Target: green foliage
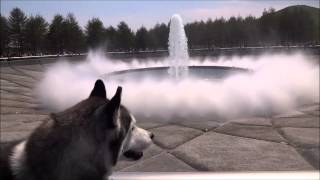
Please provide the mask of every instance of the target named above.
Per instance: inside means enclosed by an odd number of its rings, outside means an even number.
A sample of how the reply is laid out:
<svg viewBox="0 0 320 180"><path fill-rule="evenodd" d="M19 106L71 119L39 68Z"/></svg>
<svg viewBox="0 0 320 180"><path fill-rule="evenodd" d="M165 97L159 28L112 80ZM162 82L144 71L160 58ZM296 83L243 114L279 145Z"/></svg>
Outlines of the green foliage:
<svg viewBox="0 0 320 180"><path fill-rule="evenodd" d="M157 24L152 28L148 31L148 35L146 44L147 44L148 49L154 49L152 50L161 49L167 49L168 45L169 29L169 28L166 24L162 23L163 24Z"/></svg>
<svg viewBox="0 0 320 180"><path fill-rule="evenodd" d="M10 13L10 15L8 19L9 31L10 37L9 35L10 41L9 46L12 48L18 50L14 53L16 53L16 55L21 55L23 54L23 50L25 43L24 44L25 37L24 33L26 21L27 21L27 18L23 12L18 8L14 8Z"/></svg>
<svg viewBox="0 0 320 180"><path fill-rule="evenodd" d="M89 19L84 32L79 25L74 15L69 14L65 17L59 14L55 15L49 26L47 22L40 15L27 17L19 8L14 8L10 13L8 18L1 16L1 22L0 31L1 43L0 56L34 54L53 54L76 53L84 52L89 48L103 48L108 51L128 51L155 50L164 50L168 48L169 25L163 23L157 24L148 30L144 27L139 28L135 34L125 22L120 22L116 28L111 26L105 28L102 22L97 18ZM265 9L261 17L257 18L250 16L244 17L232 17L228 19L220 18L212 20L191 22L185 25L185 29L188 40L189 48L195 49L200 48L233 47L263 46L278 45L301 45L320 44L319 32L320 12L319 8L304 6L291 6L278 11L272 8Z"/></svg>
<svg viewBox="0 0 320 180"><path fill-rule="evenodd" d="M31 51L33 55L37 55L41 52L44 52L45 50L45 43L48 25L44 18L39 15L35 16L36 17L33 16L29 17L26 23L25 30L25 34L26 46L27 50Z"/></svg>
<svg viewBox="0 0 320 180"><path fill-rule="evenodd" d="M212 20L189 23L184 27L189 41L189 47L194 48L230 47L258 46L281 45L293 45L316 44L320 44L319 33L319 17L320 9L306 6L292 6L278 11L276 11L272 8L265 10L260 18L257 18L250 16L244 18L240 17L232 17L225 21L223 18Z"/></svg>
<svg viewBox="0 0 320 180"><path fill-rule="evenodd" d="M6 18L0 14L0 57L7 55L8 51L7 53L8 47L9 39L8 35L9 37L9 31L8 22Z"/></svg>
<svg viewBox="0 0 320 180"><path fill-rule="evenodd" d="M63 22L63 36L65 49L66 53L80 53L84 48L85 41L84 38L85 37L73 14L68 14L64 21Z"/></svg>
<svg viewBox="0 0 320 180"><path fill-rule="evenodd" d="M106 41L105 32L105 27L104 29L103 24L98 18L94 18L90 20L89 20L86 26L86 42L89 47L90 48L94 49L104 45L105 41Z"/></svg>
<svg viewBox="0 0 320 180"><path fill-rule="evenodd" d="M49 41L48 48L50 53L57 54L62 54L64 50L64 40L65 36L64 31L64 19L62 15L56 14L58 15L55 15L49 27L49 31L47 35L48 43Z"/></svg>
<svg viewBox="0 0 320 180"><path fill-rule="evenodd" d="M117 27L116 39L117 41L117 49L119 49L121 51L127 51L132 49L133 47L134 37L134 33L132 31L125 22L124 23L123 21L119 23Z"/></svg>
<svg viewBox="0 0 320 180"><path fill-rule="evenodd" d="M293 44L309 42L311 43L315 41L319 41L319 23L320 13L319 9L311 7L305 6L292 6L294 7L289 7L282 10L274 13L275 18L278 20L278 26L276 27L279 34L280 39L281 43L289 43Z"/></svg>
<svg viewBox="0 0 320 180"><path fill-rule="evenodd" d="M146 50L147 44L148 32L146 28L145 27L141 27L141 28L137 30L135 38L135 44L134 42L135 50L141 51L139 50Z"/></svg>
<svg viewBox="0 0 320 180"><path fill-rule="evenodd" d="M117 31L114 27L110 26L111 27L106 28L105 33L107 48L108 51L112 51L116 50L117 45L117 41L116 37L117 35Z"/></svg>

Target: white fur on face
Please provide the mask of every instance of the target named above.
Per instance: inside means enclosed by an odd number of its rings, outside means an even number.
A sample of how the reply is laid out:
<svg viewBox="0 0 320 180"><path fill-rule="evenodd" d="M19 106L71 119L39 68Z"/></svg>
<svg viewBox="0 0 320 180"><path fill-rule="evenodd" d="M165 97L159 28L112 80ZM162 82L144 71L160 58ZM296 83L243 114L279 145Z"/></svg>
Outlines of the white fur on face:
<svg viewBox="0 0 320 180"><path fill-rule="evenodd" d="M151 137L151 133L148 131L141 128L136 125L136 120L132 114L130 114L131 118L131 124L130 129L124 141L124 147L123 152L127 151L128 150L138 151L142 151L148 147L152 142Z"/></svg>
<svg viewBox="0 0 320 180"><path fill-rule="evenodd" d="M142 151L148 147L152 142L151 137L151 133L141 128L136 125L136 120L132 114L131 115L132 123L130 130L131 128L130 136L127 143L128 143L127 146L126 150Z"/></svg>
<svg viewBox="0 0 320 180"><path fill-rule="evenodd" d="M150 135L151 137L151 133L135 125L134 124L131 137L129 142L128 149L131 150L137 151L141 151L145 149L150 145L151 145L152 141Z"/></svg>
<svg viewBox="0 0 320 180"><path fill-rule="evenodd" d="M21 142L13 148L13 150L12 154L10 158L10 165L12 170L14 174L18 174L19 171L23 168L23 164L25 159L25 149L26 141L23 141Z"/></svg>

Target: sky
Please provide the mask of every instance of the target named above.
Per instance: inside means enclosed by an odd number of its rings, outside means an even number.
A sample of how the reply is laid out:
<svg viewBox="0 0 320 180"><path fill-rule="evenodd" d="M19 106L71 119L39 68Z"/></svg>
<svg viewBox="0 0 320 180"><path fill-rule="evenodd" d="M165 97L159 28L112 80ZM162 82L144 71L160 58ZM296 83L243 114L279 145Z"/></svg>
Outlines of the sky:
<svg viewBox="0 0 320 180"><path fill-rule="evenodd" d="M232 16L246 16L251 15L257 17L261 17L263 10L272 7L278 10L293 5L306 5L320 8L318 0L214 0L179 0L173 1L165 0L161 1L153 0L142 0L138 1L120 0L116 1L106 0L98 0L94 1L84 0L27 0L1 0L1 15L8 17L11 11L14 7L18 7L24 11L27 16L41 14L49 23L53 19L54 15L58 13L66 16L69 12L73 13L81 26L84 27L91 18L98 17L103 23L105 27L111 26L116 26L120 21L124 21L134 30L136 30L142 26L149 28L153 27L156 23L168 23L171 16L176 13L180 14L185 23L202 20L206 21L209 18L213 19L223 17L227 19Z"/></svg>

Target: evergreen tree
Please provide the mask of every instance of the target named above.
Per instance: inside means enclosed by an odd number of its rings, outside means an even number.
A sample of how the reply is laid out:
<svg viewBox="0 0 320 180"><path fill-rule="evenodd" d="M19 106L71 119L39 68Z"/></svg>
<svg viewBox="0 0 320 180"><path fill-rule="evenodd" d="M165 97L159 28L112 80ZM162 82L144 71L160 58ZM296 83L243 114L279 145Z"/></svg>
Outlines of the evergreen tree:
<svg viewBox="0 0 320 180"><path fill-rule="evenodd" d="M96 48L104 44L106 40L105 35L105 30L103 26L103 24L98 18L94 18L90 20L89 20L86 26L86 41L87 45L91 48Z"/></svg>
<svg viewBox="0 0 320 180"><path fill-rule="evenodd" d="M142 27L138 29L136 33L135 40L135 49L139 51L142 50L146 50L147 44L148 32L146 28L144 27Z"/></svg>
<svg viewBox="0 0 320 180"><path fill-rule="evenodd" d="M118 43L118 48L123 51L130 51L133 47L134 35L133 33L126 23L122 21L123 22L120 22L117 28L117 38L116 38L119 44Z"/></svg>
<svg viewBox="0 0 320 180"><path fill-rule="evenodd" d="M45 48L44 49L45 43L45 39L47 32L48 24L45 20L44 18L39 15L35 16L32 16L28 18L25 29L25 33L26 45L29 51L31 51L33 55L36 55L41 52L44 52Z"/></svg>
<svg viewBox="0 0 320 180"><path fill-rule="evenodd" d="M25 37L24 35L25 25L27 18L23 11L22 10L18 8L14 8L10 13L10 15L8 19L10 44L11 48L12 48L17 50L16 55L21 56L23 53Z"/></svg>
<svg viewBox="0 0 320 180"><path fill-rule="evenodd" d="M65 36L64 31L64 23L63 25L64 20L63 16L62 16L58 14L56 15L55 15L49 27L49 31L47 37L49 44L49 48L51 53L58 54L62 54L64 50L64 40Z"/></svg>
<svg viewBox="0 0 320 180"><path fill-rule="evenodd" d="M147 46L152 49L167 49L168 47L169 30L169 26L165 25L167 24L161 23L163 24L156 24L153 28L149 30L148 35Z"/></svg>
<svg viewBox="0 0 320 180"><path fill-rule="evenodd" d="M69 13L63 22L63 28L64 40L65 49L67 53L79 53L83 51L84 50L85 38L84 34L81 29L73 14Z"/></svg>
<svg viewBox="0 0 320 180"><path fill-rule="evenodd" d="M7 17L5 17L0 14L0 39L1 37L0 41L1 45L0 43L0 57L5 56L9 55L8 54L7 49L8 51L9 37L8 39L9 33L9 31L8 22L6 18Z"/></svg>
<svg viewBox="0 0 320 180"><path fill-rule="evenodd" d="M106 28L105 33L106 42L107 46L107 50L110 51L116 51L118 46L120 46L117 43L117 30L112 26L108 26L110 27Z"/></svg>
<svg viewBox="0 0 320 180"><path fill-rule="evenodd" d="M90 19L85 28L85 36L74 16L70 14L65 18L60 15L55 15L47 31L47 22L39 15L28 18L25 15L19 8L13 8L8 18L1 16L0 32L1 42L0 56L17 55L23 55L24 51L32 54L47 53L47 49L52 53L76 53L83 52L86 46L93 48L106 44L108 51L152 50L167 49L168 45L169 25L163 24L157 24L152 28L148 30L142 26L135 35L125 22L120 22L116 29L111 26L105 29L101 21L97 18ZM191 22L185 25L185 30L188 40L189 48L194 49L200 48L258 46L281 45L312 45L320 43L320 33L319 8L304 6L291 6L278 11L272 8L265 10L260 18L249 16L244 18L240 17L232 17L227 20L223 18L212 20Z"/></svg>

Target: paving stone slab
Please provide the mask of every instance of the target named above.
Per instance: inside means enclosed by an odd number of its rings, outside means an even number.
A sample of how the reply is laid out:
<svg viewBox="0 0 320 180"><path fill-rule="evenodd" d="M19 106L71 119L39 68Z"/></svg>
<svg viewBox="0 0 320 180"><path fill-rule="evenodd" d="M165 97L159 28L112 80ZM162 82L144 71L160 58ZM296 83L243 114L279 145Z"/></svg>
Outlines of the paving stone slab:
<svg viewBox="0 0 320 180"><path fill-rule="evenodd" d="M34 114L1 114L0 118L2 122L3 121L7 121L11 122L16 121L24 122L26 123L36 121L41 121L48 118L49 117L48 115Z"/></svg>
<svg viewBox="0 0 320 180"><path fill-rule="evenodd" d="M303 112L318 111L320 110L320 108L319 104L314 104L316 105L310 105L301 107L296 110Z"/></svg>
<svg viewBox="0 0 320 180"><path fill-rule="evenodd" d="M300 128L284 127L286 128L281 128L281 132L282 131L285 138L291 143L299 147L306 147L304 148L313 147L319 147L319 135L320 129L318 128Z"/></svg>
<svg viewBox="0 0 320 180"><path fill-rule="evenodd" d="M166 125L164 123L152 122L140 122L138 121L137 123L139 127L146 129L150 129L155 128Z"/></svg>
<svg viewBox="0 0 320 180"><path fill-rule="evenodd" d="M156 128L149 130L154 133L154 142L161 147L167 148L170 149L174 148L179 145L184 143L189 140L203 133L199 130L191 128L174 125L170 125L157 128Z"/></svg>
<svg viewBox="0 0 320 180"><path fill-rule="evenodd" d="M10 93L10 92L0 89L0 94Z"/></svg>
<svg viewBox="0 0 320 180"><path fill-rule="evenodd" d="M22 82L11 81L13 80L2 79L1 77L1 81L5 83L3 84L7 84L12 87L18 87L29 88L29 89L33 88L34 84L32 83L31 85L30 83L26 85L25 84L24 82L20 83ZM1 88L5 87L7 86L2 84L4 83L1 83Z"/></svg>
<svg viewBox="0 0 320 180"><path fill-rule="evenodd" d="M11 107L1 107L1 114L49 114L49 112L44 111L40 111L33 109L29 108L25 108Z"/></svg>
<svg viewBox="0 0 320 180"><path fill-rule="evenodd" d="M20 86L3 86L0 88L6 91L8 91L14 93L19 93L17 94L22 93L28 93L32 92L32 89Z"/></svg>
<svg viewBox="0 0 320 180"><path fill-rule="evenodd" d="M272 126L271 120L267 118L255 117L253 118L244 118L232 120L229 122L240 124L248 125L265 126Z"/></svg>
<svg viewBox="0 0 320 180"><path fill-rule="evenodd" d="M207 131L211 130L218 127L222 124L221 122L206 120L196 120L198 121L190 120L184 120L182 121L177 121L176 124L179 125L180 125L193 128L199 129L206 132Z"/></svg>
<svg viewBox="0 0 320 180"><path fill-rule="evenodd" d="M22 72L20 73L26 76L31 77L33 79L38 80L42 79L44 74L43 73L43 72L28 70L23 69L19 68L14 68L18 70L16 71L18 71Z"/></svg>
<svg viewBox="0 0 320 180"><path fill-rule="evenodd" d="M35 87L35 82L28 82L21 79L16 79L14 80L8 80L10 82L15 83L18 87L22 87L32 89ZM4 79L6 80L8 79Z"/></svg>
<svg viewBox="0 0 320 180"><path fill-rule="evenodd" d="M272 120L273 123L275 127L296 127L315 128L320 127L320 118L315 116L313 117L309 117L291 118L277 118Z"/></svg>
<svg viewBox="0 0 320 180"><path fill-rule="evenodd" d="M18 131L2 132L0 133L1 137L0 136L1 140L0 138L1 143L11 142L12 141L24 139L28 137L31 133L31 131L29 130L25 131Z"/></svg>
<svg viewBox="0 0 320 180"><path fill-rule="evenodd" d="M159 147L153 144L149 147L149 148L144 151L144 153L143 157L139 160L138 161L134 161L128 160L123 157L120 158L120 161L118 161L117 165L114 169L114 171L118 171L127 167L130 166L134 165L150 158L164 151Z"/></svg>
<svg viewBox="0 0 320 180"><path fill-rule="evenodd" d="M9 107L13 107L28 108L36 108L40 105L36 104L34 104L26 102L17 101L9 100L1 99L0 102L1 107L5 107L5 106Z"/></svg>
<svg viewBox="0 0 320 180"><path fill-rule="evenodd" d="M0 67L0 73L3 74L8 74L6 73L12 74L19 73L17 71L10 67Z"/></svg>
<svg viewBox="0 0 320 180"><path fill-rule="evenodd" d="M19 87L21 86L17 84L4 79L0 79L0 89L5 86L8 86Z"/></svg>
<svg viewBox="0 0 320 180"><path fill-rule="evenodd" d="M162 153L158 155L129 167L121 170L123 172L188 172L197 171L191 167L183 162L179 160L172 155L168 153Z"/></svg>
<svg viewBox="0 0 320 180"><path fill-rule="evenodd" d="M20 68L25 70L29 70L42 72L44 68L43 67L43 66L39 64L35 64L33 65L28 65L18 66L14 66L14 68L19 68L20 70Z"/></svg>
<svg viewBox="0 0 320 180"><path fill-rule="evenodd" d="M56 62L51 62L53 63L43 63L42 65L44 69L44 71L45 71L52 67L55 63Z"/></svg>
<svg viewBox="0 0 320 180"><path fill-rule="evenodd" d="M48 118L48 116L44 115L1 115L1 119L0 124L1 124L0 128L1 132L5 132L22 131L32 131L42 123L44 119Z"/></svg>
<svg viewBox="0 0 320 180"><path fill-rule="evenodd" d="M190 141L180 146L173 151L173 154L180 159L198 169L213 171L263 171L308 170L315 169L308 163L290 146L278 143L264 141L227 135L213 132L209 132Z"/></svg>
<svg viewBox="0 0 320 180"><path fill-rule="evenodd" d="M307 117L311 116L307 114L306 113L295 110L291 110L293 111L288 111L288 112L273 116L273 118L277 118L292 117Z"/></svg>
<svg viewBox="0 0 320 180"><path fill-rule="evenodd" d="M0 132L2 132L6 129L13 128L19 125L20 125L21 122L17 121L13 121L9 122L11 121L7 122L9 121L3 121L1 118L0 120Z"/></svg>
<svg viewBox="0 0 320 180"><path fill-rule="evenodd" d="M23 82L34 83L35 80L30 77L27 76L21 73L17 74L3 74L2 72L1 77L1 79L5 79L11 81L18 81Z"/></svg>
<svg viewBox="0 0 320 180"><path fill-rule="evenodd" d="M298 150L303 157L312 165L313 165L313 167L319 170L320 168L320 149L318 148L312 148L310 149L298 149Z"/></svg>
<svg viewBox="0 0 320 180"><path fill-rule="evenodd" d="M0 95L0 100L10 100L14 101L25 102L33 104L39 104L39 100L38 102L36 99L29 96L25 96L17 94L9 93L5 93L1 92Z"/></svg>
<svg viewBox="0 0 320 180"><path fill-rule="evenodd" d="M6 132L23 131L32 131L39 126L42 122L43 121L35 121L27 123L21 122L17 122L13 123L15 124L14 126L10 126L11 123L5 122L1 123L1 132Z"/></svg>
<svg viewBox="0 0 320 180"><path fill-rule="evenodd" d="M11 79L0 77L2 78L3 78L3 79L16 84L20 87L23 87L33 89L35 85L36 82L32 82L28 80L29 81L25 81L24 79L17 77L16 77L13 79Z"/></svg>
<svg viewBox="0 0 320 180"><path fill-rule="evenodd" d="M228 123L214 130L216 132L218 132L226 134L238 136L251 138L263 140L279 142L286 142L286 140L275 130L271 127L264 126L260 126L244 125L240 124Z"/></svg>
<svg viewBox="0 0 320 180"><path fill-rule="evenodd" d="M8 93L20 95L32 98L34 97L33 91L32 93L31 91L29 92L18 90L13 90L7 91L9 90L3 90L7 92L5 93Z"/></svg>
<svg viewBox="0 0 320 180"><path fill-rule="evenodd" d="M315 111L305 112L308 114L318 117L320 116L320 111L318 110L319 111Z"/></svg>

